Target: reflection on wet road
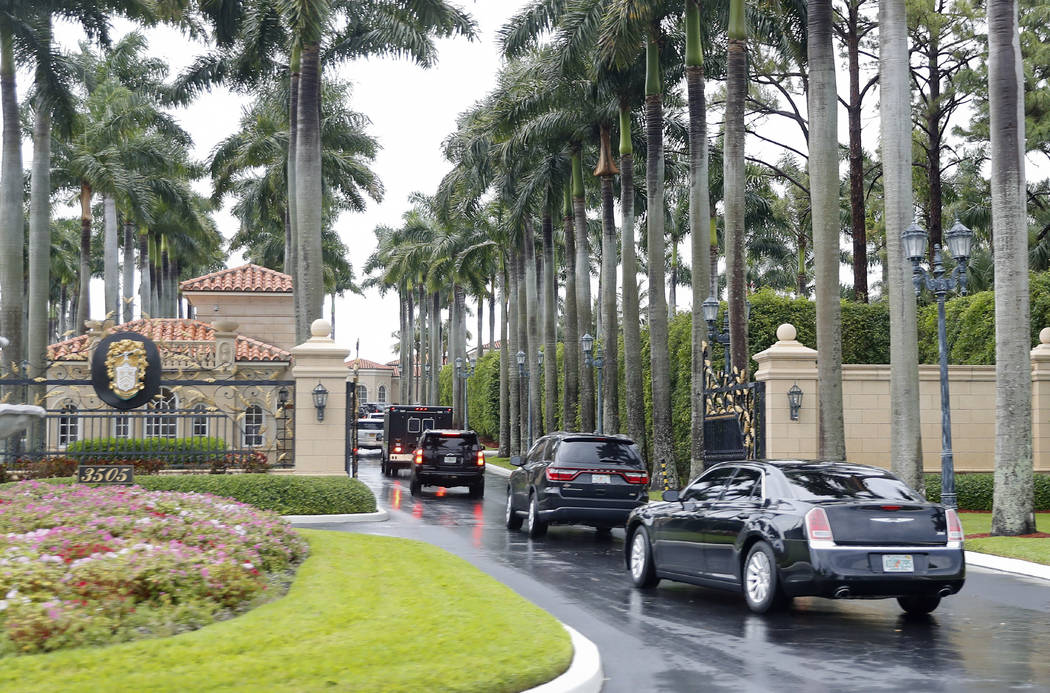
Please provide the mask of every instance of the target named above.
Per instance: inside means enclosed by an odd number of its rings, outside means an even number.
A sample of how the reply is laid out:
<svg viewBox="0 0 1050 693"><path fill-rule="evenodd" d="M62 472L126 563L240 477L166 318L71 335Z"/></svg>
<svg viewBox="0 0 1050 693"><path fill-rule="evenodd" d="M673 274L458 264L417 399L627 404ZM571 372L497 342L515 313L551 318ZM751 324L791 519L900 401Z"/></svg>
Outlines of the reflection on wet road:
<svg viewBox="0 0 1050 693"><path fill-rule="evenodd" d="M467 489L426 489L420 499L410 496L407 474L389 480L379 474L378 459L364 459L359 476L375 491L380 504L391 512L390 522L360 525L334 525L330 528L420 539L449 550L492 575L592 639L601 650L607 681L604 691L686 691L709 690L755 691L924 690L980 691L1009 689L1050 690L1050 585L971 567L963 593L947 599L929 619L905 619L895 601L797 599L788 613L761 617L749 613L741 596L666 581L644 593L633 588L623 567L623 532L617 529L609 539L586 527L552 527L546 539L531 542L523 532L507 531L502 523L507 479L489 473L484 501L467 499Z"/></svg>

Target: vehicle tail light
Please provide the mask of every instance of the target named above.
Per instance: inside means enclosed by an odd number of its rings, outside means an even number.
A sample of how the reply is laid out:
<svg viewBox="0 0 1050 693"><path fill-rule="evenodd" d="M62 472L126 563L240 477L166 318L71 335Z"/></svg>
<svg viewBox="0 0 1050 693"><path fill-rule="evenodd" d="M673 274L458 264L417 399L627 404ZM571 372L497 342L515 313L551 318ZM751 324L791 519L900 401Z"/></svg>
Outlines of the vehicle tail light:
<svg viewBox="0 0 1050 693"><path fill-rule="evenodd" d="M482 451L478 451L476 461L477 466L485 466L484 452Z"/></svg>
<svg viewBox="0 0 1050 693"><path fill-rule="evenodd" d="M575 479L578 473L577 471L573 470L549 467L545 473L548 481L565 482L569 482Z"/></svg>
<svg viewBox="0 0 1050 693"><path fill-rule="evenodd" d="M834 545L834 538L826 512L823 508L817 507L810 510L805 517L805 523L807 536L811 547L828 547Z"/></svg>
<svg viewBox="0 0 1050 693"><path fill-rule="evenodd" d="M414 463L417 465L421 465L423 462L423 452L422 448L414 450Z"/></svg>
<svg viewBox="0 0 1050 693"><path fill-rule="evenodd" d="M636 484L643 485L649 483L649 477L647 472L643 471L626 471L621 474L629 484Z"/></svg>
<svg viewBox="0 0 1050 693"><path fill-rule="evenodd" d="M401 453L403 448L399 445L395 445L392 451L396 454L397 453Z"/></svg>
<svg viewBox="0 0 1050 693"><path fill-rule="evenodd" d="M946 509L946 518L948 539L947 540L949 544L958 543L960 546L964 538L964 531L960 520L956 511L952 509Z"/></svg>

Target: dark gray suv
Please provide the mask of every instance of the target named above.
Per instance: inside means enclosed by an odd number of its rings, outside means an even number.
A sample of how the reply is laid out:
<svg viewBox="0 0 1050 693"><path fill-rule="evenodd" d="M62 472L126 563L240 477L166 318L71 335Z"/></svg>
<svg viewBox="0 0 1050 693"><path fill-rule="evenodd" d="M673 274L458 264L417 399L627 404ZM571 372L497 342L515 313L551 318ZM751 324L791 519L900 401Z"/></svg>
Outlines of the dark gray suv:
<svg viewBox="0 0 1050 693"><path fill-rule="evenodd" d="M484 449L474 431L450 430L430 430L424 432L420 438L418 447L413 453L412 475L409 489L413 496L419 495L423 486L439 486L443 487L468 486L471 498L483 498L485 485L484 476L485 470Z"/></svg>
<svg viewBox="0 0 1050 693"><path fill-rule="evenodd" d="M530 538L542 537L550 524L580 524L592 526L606 533L613 527L623 526L632 510L647 503L649 477L645 465L633 440L620 436L558 432L539 438L525 457L512 457L510 463L520 468L512 472L509 483L506 510L506 527L517 530L525 523Z"/></svg>

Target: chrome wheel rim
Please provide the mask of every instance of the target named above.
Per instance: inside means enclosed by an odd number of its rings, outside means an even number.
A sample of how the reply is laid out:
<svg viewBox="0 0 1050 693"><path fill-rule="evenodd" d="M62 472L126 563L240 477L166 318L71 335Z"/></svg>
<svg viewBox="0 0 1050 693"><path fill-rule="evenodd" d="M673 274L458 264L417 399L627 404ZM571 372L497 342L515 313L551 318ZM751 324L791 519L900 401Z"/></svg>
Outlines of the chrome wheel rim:
<svg viewBox="0 0 1050 693"><path fill-rule="evenodd" d="M750 601L755 604L760 604L766 599L771 589L772 577L771 565L766 554L761 551L756 551L749 559L746 572L746 589Z"/></svg>
<svg viewBox="0 0 1050 693"><path fill-rule="evenodd" d="M510 493L508 493L507 503L506 508L506 519L508 522L512 519L513 515L512 501L512 497Z"/></svg>
<svg viewBox="0 0 1050 693"><path fill-rule="evenodd" d="M534 527L536 516L536 505L534 499L530 501L528 516L528 527L531 532Z"/></svg>
<svg viewBox="0 0 1050 693"><path fill-rule="evenodd" d="M640 532L635 534L632 544L631 557L631 571L632 575L635 580L640 580L644 574L645 568L646 553L645 538Z"/></svg>

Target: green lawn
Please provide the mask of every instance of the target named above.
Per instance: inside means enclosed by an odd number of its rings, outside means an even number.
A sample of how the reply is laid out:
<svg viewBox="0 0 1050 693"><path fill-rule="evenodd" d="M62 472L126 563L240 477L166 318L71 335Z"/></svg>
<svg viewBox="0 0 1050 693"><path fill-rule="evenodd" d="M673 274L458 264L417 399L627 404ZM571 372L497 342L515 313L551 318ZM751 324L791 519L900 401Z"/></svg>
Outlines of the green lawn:
<svg viewBox="0 0 1050 693"><path fill-rule="evenodd" d="M455 556L429 545L409 540L302 529L311 546L311 556L305 561L287 595L237 618L169 638L6 659L0 665L0 690L61 692L95 690L158 691L521 691L551 679L566 669L573 654L568 634L553 617Z"/></svg>
<svg viewBox="0 0 1050 693"><path fill-rule="evenodd" d="M965 540L965 549L972 551L1019 559L1050 565L1050 538L985 537ZM966 535L986 533L990 532L992 513L972 513L962 512L960 516ZM1037 531L1050 532L1050 513L1036 513Z"/></svg>
<svg viewBox="0 0 1050 693"><path fill-rule="evenodd" d="M510 470L518 469L509 463L509 457L499 457L491 456L485 458L487 464L498 466Z"/></svg>
<svg viewBox="0 0 1050 693"><path fill-rule="evenodd" d="M990 533L992 513L988 512L960 512L959 516L964 528L965 535ZM1050 513L1036 513L1036 523L1038 531L1046 532L1050 532Z"/></svg>

